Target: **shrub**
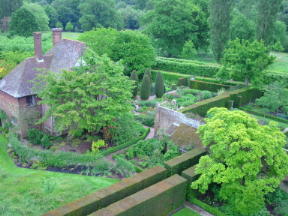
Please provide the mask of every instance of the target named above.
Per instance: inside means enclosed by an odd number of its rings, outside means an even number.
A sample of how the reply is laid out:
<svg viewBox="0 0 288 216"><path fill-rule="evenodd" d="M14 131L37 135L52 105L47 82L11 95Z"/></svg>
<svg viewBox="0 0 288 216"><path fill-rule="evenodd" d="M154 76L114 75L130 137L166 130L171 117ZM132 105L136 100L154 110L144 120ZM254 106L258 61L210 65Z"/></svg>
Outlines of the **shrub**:
<svg viewBox="0 0 288 216"><path fill-rule="evenodd" d="M151 92L151 77L150 79L149 75L145 75L142 81L140 96L142 100L146 100L149 99Z"/></svg>
<svg viewBox="0 0 288 216"><path fill-rule="evenodd" d="M7 134L9 131L9 130L12 126L11 122L9 121L8 117L4 111L0 110L0 134L3 133L3 134Z"/></svg>
<svg viewBox="0 0 288 216"><path fill-rule="evenodd" d="M69 32L72 32L74 28L72 23L70 22L68 22L66 26L65 30Z"/></svg>
<svg viewBox="0 0 288 216"><path fill-rule="evenodd" d="M161 73L159 72L158 72L156 77L155 88L155 92L157 97L160 98L164 95L165 91L165 89L163 77Z"/></svg>
<svg viewBox="0 0 288 216"><path fill-rule="evenodd" d="M141 114L136 116L136 119L142 123L144 125L148 127L152 127L154 126L155 112L149 112L146 114Z"/></svg>
<svg viewBox="0 0 288 216"><path fill-rule="evenodd" d="M139 79L136 71L134 71L136 70L132 71L130 78L130 79L134 81L133 95L134 99L137 95L138 91L138 85Z"/></svg>
<svg viewBox="0 0 288 216"><path fill-rule="evenodd" d="M187 41L186 41L184 45L182 50L181 57L185 59L192 59L196 57L197 55L197 51L194 45L193 41L189 40Z"/></svg>
<svg viewBox="0 0 288 216"><path fill-rule="evenodd" d="M42 147L47 149L51 147L52 145L51 141L50 143L50 139L49 135L48 135L41 131L37 129L33 128L28 130L27 137L30 142L35 145L41 145Z"/></svg>
<svg viewBox="0 0 288 216"><path fill-rule="evenodd" d="M99 140L94 142L93 141L91 149L93 153L98 153L100 148L107 146L106 145L105 141L103 140Z"/></svg>

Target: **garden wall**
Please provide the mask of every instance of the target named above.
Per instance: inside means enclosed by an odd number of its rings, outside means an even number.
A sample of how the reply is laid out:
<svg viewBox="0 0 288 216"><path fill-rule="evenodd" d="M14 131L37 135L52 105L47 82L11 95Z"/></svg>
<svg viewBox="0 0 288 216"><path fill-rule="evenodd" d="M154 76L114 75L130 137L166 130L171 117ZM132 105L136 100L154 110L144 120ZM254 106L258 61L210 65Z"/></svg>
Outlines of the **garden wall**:
<svg viewBox="0 0 288 216"><path fill-rule="evenodd" d="M187 180L177 175L171 177L164 180L145 189L114 203L111 205L90 215L93 216L166 216L172 211L180 207L184 204L185 200L186 190L187 184Z"/></svg>
<svg viewBox="0 0 288 216"><path fill-rule="evenodd" d="M124 179L120 182L113 185L107 188L100 190L81 199L73 202L57 209L49 212L44 216L80 216L87 215L120 200L156 183L163 180L168 176L168 172L165 168L159 167L155 167L144 171L130 178Z"/></svg>

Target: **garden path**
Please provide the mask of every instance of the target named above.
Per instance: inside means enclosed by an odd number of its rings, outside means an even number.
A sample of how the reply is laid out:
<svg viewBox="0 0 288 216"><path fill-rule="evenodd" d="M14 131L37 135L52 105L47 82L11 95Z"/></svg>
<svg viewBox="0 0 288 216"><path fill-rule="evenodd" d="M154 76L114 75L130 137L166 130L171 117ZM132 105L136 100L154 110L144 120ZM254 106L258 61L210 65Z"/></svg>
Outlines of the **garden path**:
<svg viewBox="0 0 288 216"><path fill-rule="evenodd" d="M198 206L195 205L188 202L185 203L185 204L187 207L192 209L202 216L215 216L211 214L206 211Z"/></svg>

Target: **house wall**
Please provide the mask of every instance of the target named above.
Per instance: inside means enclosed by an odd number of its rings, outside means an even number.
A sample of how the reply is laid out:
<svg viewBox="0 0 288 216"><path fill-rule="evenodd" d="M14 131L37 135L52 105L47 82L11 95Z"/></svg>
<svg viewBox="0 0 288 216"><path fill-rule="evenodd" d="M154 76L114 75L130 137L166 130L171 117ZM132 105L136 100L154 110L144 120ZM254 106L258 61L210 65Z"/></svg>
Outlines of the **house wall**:
<svg viewBox="0 0 288 216"><path fill-rule="evenodd" d="M27 133L27 130L31 127L35 127L36 121L39 120L42 114L41 105L29 106L27 106L26 97L19 98L15 98L2 91L0 91L0 109L4 111L16 126L21 136L25 137ZM42 125L36 125L37 128L42 129ZM36 98L36 102L40 101Z"/></svg>

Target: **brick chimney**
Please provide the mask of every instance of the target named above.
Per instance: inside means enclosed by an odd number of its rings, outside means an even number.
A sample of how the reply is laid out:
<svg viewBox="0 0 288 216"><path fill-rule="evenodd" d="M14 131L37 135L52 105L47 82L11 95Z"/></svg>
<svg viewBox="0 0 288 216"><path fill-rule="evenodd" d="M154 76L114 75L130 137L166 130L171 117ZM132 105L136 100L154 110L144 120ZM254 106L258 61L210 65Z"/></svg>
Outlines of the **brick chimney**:
<svg viewBox="0 0 288 216"><path fill-rule="evenodd" d="M59 42L62 40L62 29L60 28L54 28L53 30L52 28L53 36L53 46L54 46Z"/></svg>
<svg viewBox="0 0 288 216"><path fill-rule="evenodd" d="M37 59L37 61L42 62L43 60L42 44L42 33L40 32L34 32L34 48L35 56Z"/></svg>

